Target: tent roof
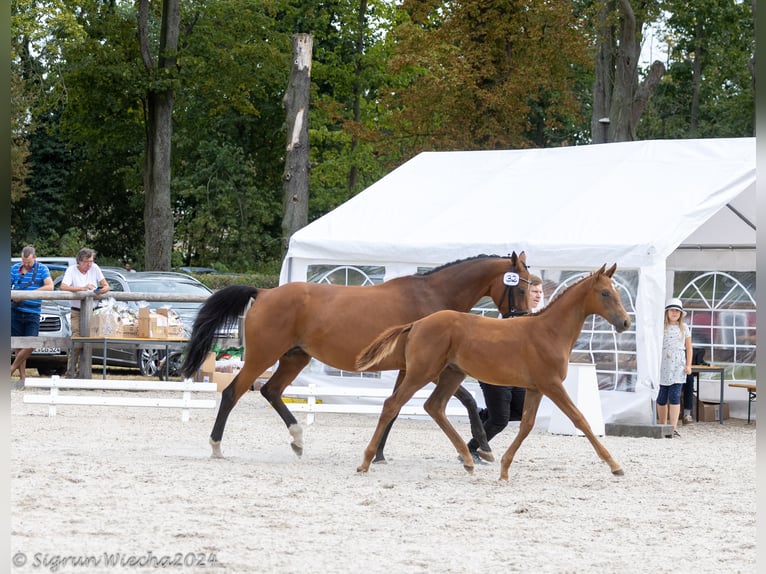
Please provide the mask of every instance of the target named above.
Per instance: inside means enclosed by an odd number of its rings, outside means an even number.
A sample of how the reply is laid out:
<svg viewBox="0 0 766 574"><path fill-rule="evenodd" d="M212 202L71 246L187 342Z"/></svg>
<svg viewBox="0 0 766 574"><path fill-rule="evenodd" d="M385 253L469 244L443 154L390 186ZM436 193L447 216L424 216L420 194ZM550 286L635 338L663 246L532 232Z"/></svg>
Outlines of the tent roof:
<svg viewBox="0 0 766 574"><path fill-rule="evenodd" d="M663 140L526 150L421 153L327 215L296 232L291 239L288 257L363 262L411 262L434 264L482 253L502 254L525 249L536 267L592 267L616 261L620 267L639 267L662 261L684 242L693 245L755 245L755 138L692 140Z"/></svg>

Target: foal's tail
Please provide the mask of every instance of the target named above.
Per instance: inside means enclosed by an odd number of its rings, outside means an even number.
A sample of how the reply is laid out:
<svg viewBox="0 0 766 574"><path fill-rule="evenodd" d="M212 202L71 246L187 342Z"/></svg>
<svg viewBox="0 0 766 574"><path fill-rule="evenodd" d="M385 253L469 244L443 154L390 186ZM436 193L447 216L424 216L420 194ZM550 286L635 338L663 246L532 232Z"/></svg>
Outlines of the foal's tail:
<svg viewBox="0 0 766 574"><path fill-rule="evenodd" d="M192 335L186 350L184 362L180 370L181 376L185 378L193 376L201 366L207 353L211 348L216 334L223 329L227 329L237 324L239 318L251 299L256 297L258 289L252 286L238 285L232 285L219 290L209 297L202 306L194 322Z"/></svg>
<svg viewBox="0 0 766 574"><path fill-rule="evenodd" d="M356 369L359 371L374 370L375 366L393 353L402 337L406 337L410 330L412 329L413 323L392 327L386 330L374 340L364 349L359 354L356 359Z"/></svg>

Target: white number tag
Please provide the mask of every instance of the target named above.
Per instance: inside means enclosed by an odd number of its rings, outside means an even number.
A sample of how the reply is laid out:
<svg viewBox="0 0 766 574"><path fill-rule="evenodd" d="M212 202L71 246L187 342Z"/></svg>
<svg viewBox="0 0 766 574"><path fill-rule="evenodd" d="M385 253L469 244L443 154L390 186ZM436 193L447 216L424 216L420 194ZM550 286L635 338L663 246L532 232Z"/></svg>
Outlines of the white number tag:
<svg viewBox="0 0 766 574"><path fill-rule="evenodd" d="M505 272L503 280L505 285L510 286L515 286L519 284L519 274L512 272Z"/></svg>

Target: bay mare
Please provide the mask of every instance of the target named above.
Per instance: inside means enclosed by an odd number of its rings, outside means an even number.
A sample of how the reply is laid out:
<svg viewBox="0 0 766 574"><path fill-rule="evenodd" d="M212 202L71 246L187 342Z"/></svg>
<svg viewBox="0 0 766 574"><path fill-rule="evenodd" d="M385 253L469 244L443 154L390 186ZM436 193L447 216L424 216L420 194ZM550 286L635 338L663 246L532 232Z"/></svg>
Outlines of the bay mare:
<svg viewBox="0 0 766 574"><path fill-rule="evenodd" d="M424 408L446 434L458 452L467 471L473 473L474 461L465 443L445 415L446 404L463 378L438 376L448 367L495 385L527 388L518 434L502 457L500 478L508 481L508 471L517 449L532 430L542 397L547 396L591 442L599 457L608 464L613 474L622 476L623 470L593 433L587 421L568 395L563 385L567 372L569 358L587 317L594 314L604 317L619 333L630 327L631 321L611 280L617 264L607 270L605 266L565 290L538 313L508 321L499 321L467 313L442 311L408 324L391 328L384 332L361 353L357 361L357 369L368 370L392 362L404 363L405 375L396 385L392 394L385 402L376 428L358 471L367 472L384 430L414 393L429 382L436 379L436 387L424 404Z"/></svg>
<svg viewBox="0 0 766 574"><path fill-rule="evenodd" d="M386 328L413 321L443 309L467 312L483 297L489 296L503 315L519 314L525 312L529 279L525 252L505 257L482 255L449 263L425 273L396 278L374 286L346 286L300 282L288 283L272 289L260 289L248 286L230 286L216 292L206 300L196 318L181 373L185 378L194 376L214 342L215 334L228 325L236 324L249 304L244 319L244 366L223 393L210 439L213 458L222 457L221 440L229 414L243 394L251 388L257 376L279 361L278 368L260 390L285 423L292 438L291 446L298 456L303 452L302 428L282 399L283 392L313 357L337 369L356 372L355 359L362 349ZM455 373L460 379L454 389L456 396L467 408L473 436L479 441L488 460L494 460L473 397L459 383L463 375ZM400 370L405 366L397 360L383 360L373 370ZM383 436L376 460L383 461Z"/></svg>

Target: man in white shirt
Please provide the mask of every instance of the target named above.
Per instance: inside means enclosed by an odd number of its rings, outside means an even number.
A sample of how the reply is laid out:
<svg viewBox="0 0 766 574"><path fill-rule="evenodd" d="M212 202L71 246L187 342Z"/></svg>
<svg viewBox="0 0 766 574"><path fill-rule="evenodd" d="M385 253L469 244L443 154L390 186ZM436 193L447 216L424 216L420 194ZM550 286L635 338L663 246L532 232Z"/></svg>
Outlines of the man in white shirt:
<svg viewBox="0 0 766 574"><path fill-rule="evenodd" d="M62 291L78 292L91 291L101 294L108 292L110 288L100 268L94 261L96 252L89 248L83 248L77 253L76 263L67 268L62 279L61 287ZM80 336L80 310L81 300L70 300L71 312L71 328L73 337ZM79 360L82 348L75 345L70 356L69 372L75 377L80 378L80 371Z"/></svg>

